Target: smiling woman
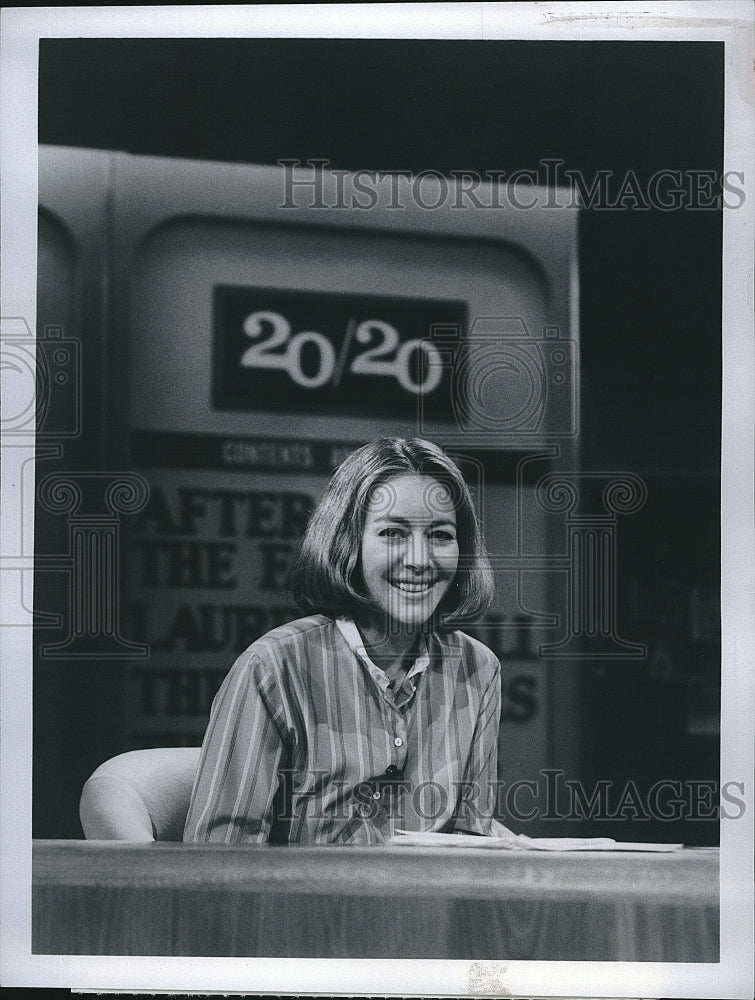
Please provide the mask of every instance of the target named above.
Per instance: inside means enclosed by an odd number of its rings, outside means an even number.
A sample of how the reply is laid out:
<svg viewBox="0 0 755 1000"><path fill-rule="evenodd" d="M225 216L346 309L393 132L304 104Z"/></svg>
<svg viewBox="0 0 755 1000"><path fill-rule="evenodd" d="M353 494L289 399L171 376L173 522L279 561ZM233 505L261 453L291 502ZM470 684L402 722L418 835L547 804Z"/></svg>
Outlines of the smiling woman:
<svg viewBox="0 0 755 1000"><path fill-rule="evenodd" d="M455 577L458 568L459 550L456 534L456 514L451 495L447 488L428 476L408 473L390 479L373 492L365 517L359 572L363 591L377 609L375 614L361 616L360 628L378 639L388 624L390 634L396 633L401 644L406 636L431 619Z"/></svg>
<svg viewBox="0 0 755 1000"><path fill-rule="evenodd" d="M293 576L294 597L307 616L275 629L251 645L237 660L214 700L184 834L186 841L370 844L384 842L398 830L491 833L496 801L497 741L501 700L500 665L489 649L456 628L482 614L492 598L492 578L470 493L456 465L437 446L420 439L382 438L357 450L336 470L307 527Z"/></svg>

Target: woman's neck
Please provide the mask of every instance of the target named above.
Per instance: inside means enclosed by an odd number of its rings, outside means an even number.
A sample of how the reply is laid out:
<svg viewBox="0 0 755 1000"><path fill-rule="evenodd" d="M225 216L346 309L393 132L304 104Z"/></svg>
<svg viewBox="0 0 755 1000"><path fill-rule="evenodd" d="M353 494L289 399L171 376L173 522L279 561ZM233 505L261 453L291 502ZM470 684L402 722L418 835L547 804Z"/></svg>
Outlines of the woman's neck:
<svg viewBox="0 0 755 1000"><path fill-rule="evenodd" d="M384 618L378 622L365 616L359 618L355 621L365 645L365 650L372 661L381 669L386 671L399 664L407 667L417 657L419 633L416 627L407 626L403 627L393 622L387 623Z"/></svg>

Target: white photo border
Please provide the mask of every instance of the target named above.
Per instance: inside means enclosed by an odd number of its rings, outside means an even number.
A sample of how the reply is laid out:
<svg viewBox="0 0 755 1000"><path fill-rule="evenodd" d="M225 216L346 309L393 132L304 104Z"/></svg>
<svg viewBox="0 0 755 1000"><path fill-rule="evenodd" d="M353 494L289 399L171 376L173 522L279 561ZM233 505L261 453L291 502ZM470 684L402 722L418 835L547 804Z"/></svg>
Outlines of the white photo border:
<svg viewBox="0 0 755 1000"><path fill-rule="evenodd" d="M753 708L755 701L752 664L753 636L753 334L752 263L755 240L755 196L750 171L754 162L752 89L753 7L737 2L622 3L480 3L141 7L5 8L0 15L0 164L2 174L1 315L24 316L34 330L36 291L37 135L38 42L42 38L290 37L672 41L723 41L725 48L725 171L743 171L746 197L740 209L724 211L723 298L722 569L722 721L721 782L745 782L746 813L738 821L721 822L721 952L719 964L486 962L495 981L512 996L620 996L751 997L753 970ZM31 628L0 628L1 653L0 700L2 711L0 839L0 976L4 985L65 987L73 990L337 995L470 996L470 962L389 960L135 958L31 955ZM3 490L2 552L10 551L8 532L21 516ZM3 594L2 623L12 620Z"/></svg>

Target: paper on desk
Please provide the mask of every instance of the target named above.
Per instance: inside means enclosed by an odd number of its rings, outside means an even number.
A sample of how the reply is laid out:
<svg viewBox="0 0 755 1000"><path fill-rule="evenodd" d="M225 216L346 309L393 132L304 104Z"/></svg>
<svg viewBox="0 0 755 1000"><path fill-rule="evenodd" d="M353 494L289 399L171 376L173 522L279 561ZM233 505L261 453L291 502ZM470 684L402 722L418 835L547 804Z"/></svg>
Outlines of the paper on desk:
<svg viewBox="0 0 755 1000"><path fill-rule="evenodd" d="M409 846L470 847L482 849L491 849L520 851L525 850L556 852L577 851L622 851L645 852L674 852L683 848L683 844L640 843L618 842L610 838L532 838L525 835L512 833L501 826L502 834L487 837L464 834L450 834L397 830L396 835L389 839L389 843Z"/></svg>

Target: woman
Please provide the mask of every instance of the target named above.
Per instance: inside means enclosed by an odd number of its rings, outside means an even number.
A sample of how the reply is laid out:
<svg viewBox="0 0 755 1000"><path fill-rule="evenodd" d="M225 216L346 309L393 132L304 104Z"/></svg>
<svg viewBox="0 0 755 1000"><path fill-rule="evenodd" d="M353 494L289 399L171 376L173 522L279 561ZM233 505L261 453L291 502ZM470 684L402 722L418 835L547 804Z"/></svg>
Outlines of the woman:
<svg viewBox="0 0 755 1000"><path fill-rule="evenodd" d="M307 616L271 631L251 645L236 661L214 700L185 829L184 841L368 844L383 842L399 830L489 834L495 806L497 743L500 709L500 665L490 649L455 628L480 616L492 598L492 577L469 491L456 465L436 446L421 439L382 438L357 449L335 472L308 524L293 575L294 598Z"/></svg>

